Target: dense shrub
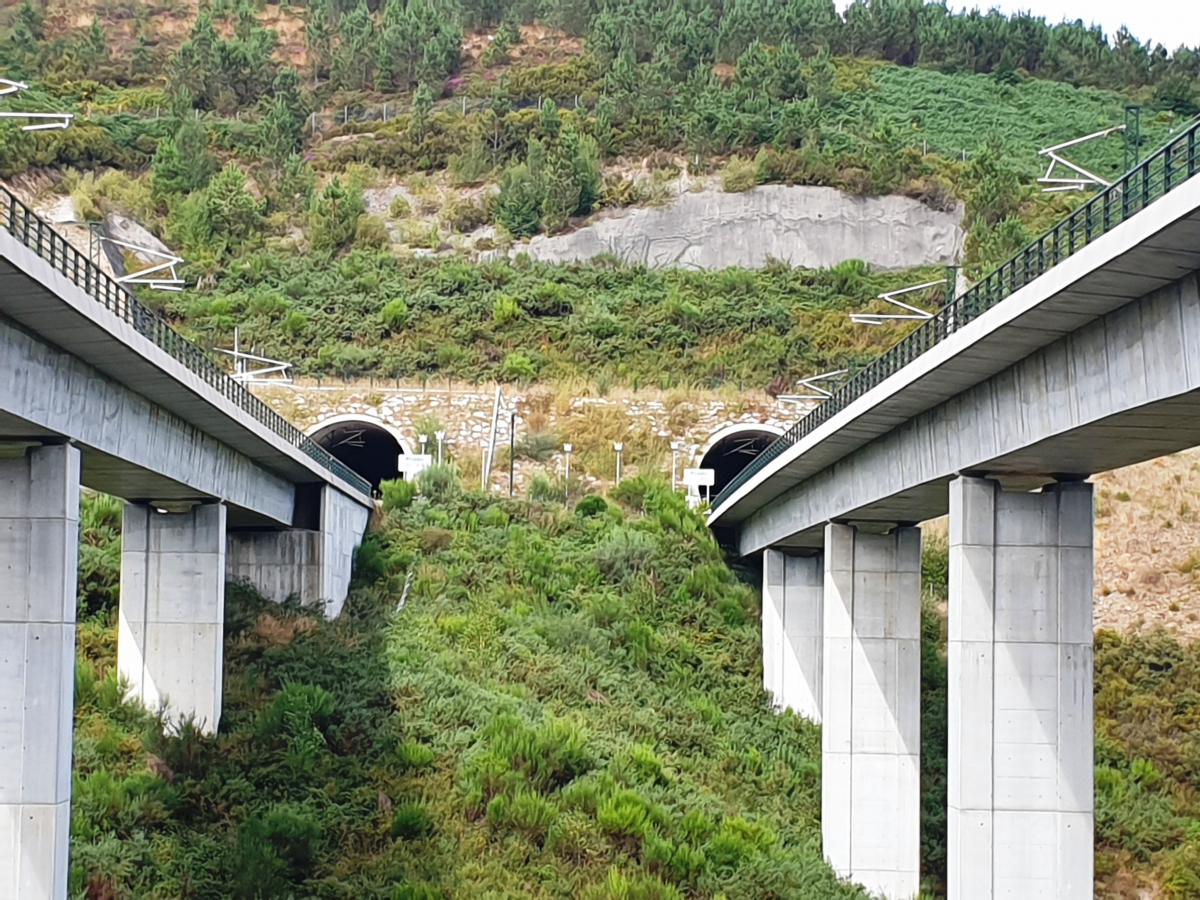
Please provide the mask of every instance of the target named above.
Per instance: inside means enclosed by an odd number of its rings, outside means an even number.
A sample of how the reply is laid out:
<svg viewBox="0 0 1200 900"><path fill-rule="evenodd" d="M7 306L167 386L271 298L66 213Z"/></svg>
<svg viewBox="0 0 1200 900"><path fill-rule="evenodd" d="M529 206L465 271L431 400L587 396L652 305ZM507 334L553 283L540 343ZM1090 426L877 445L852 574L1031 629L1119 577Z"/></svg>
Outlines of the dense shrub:
<svg viewBox="0 0 1200 900"><path fill-rule="evenodd" d="M605 378L611 384L739 384L764 388L777 375L788 381L819 371L865 362L902 333L902 326L862 329L847 322L846 311L871 301L879 292L943 276L940 267L897 273L872 271L859 261L823 273L778 265L761 271L696 272L594 264L569 266L501 260L475 265L454 259L408 259L361 249L348 252L331 265L322 257L253 253L217 273L216 289L171 300L185 330L210 341L215 330L221 343L231 343L233 326L265 356L295 360L301 374L406 377L440 374L458 379L558 380L570 377ZM286 306L263 304L263 296L286 298ZM347 224L343 239L353 242L353 226Z"/></svg>

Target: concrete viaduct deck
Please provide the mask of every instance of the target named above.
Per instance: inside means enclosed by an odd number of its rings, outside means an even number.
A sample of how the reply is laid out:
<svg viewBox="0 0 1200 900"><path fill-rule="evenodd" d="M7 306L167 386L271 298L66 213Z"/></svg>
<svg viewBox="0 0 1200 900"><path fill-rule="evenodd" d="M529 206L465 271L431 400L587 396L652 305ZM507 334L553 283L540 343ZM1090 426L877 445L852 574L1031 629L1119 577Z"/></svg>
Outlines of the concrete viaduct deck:
<svg viewBox="0 0 1200 900"><path fill-rule="evenodd" d="M247 578L269 598L296 597L335 616L345 600L354 553L374 507L369 484L256 399L9 194L0 190L0 573L7 583L0 599L0 898L65 900L67 889L80 486L124 498L117 667L137 698L174 720L191 719L206 731L218 728L222 697L224 586L227 578Z"/></svg>
<svg viewBox="0 0 1200 900"><path fill-rule="evenodd" d="M1200 445L1200 195L1198 125L1193 126L967 295L958 298L768 449L717 497L708 523L743 556L763 553L763 684L779 707L790 707L823 725L822 824L825 855L840 873L893 900L915 896L919 887L920 522L950 514L948 645L949 682L948 897L957 900L1019 896L1088 899L1093 893L1092 680L1092 499L1089 475Z"/></svg>

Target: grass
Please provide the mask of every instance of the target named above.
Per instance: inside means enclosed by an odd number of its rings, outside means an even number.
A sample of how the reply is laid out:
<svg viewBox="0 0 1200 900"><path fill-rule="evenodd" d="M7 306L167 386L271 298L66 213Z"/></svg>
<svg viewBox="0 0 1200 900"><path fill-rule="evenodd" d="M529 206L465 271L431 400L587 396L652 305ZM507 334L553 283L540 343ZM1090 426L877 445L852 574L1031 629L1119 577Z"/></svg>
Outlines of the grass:
<svg viewBox="0 0 1200 900"><path fill-rule="evenodd" d="M757 593L728 568L700 520L659 482L632 477L610 494L563 506L561 484L539 499L505 500L472 491L445 466L423 477L423 497L398 496L360 554L357 579L341 619L327 623L231 584L227 608L226 713L218 736L164 736L160 722L122 698L115 676L115 568L96 567L81 598L72 843L72 891L82 897L174 898L619 897L866 897L835 880L819 855L819 730L791 714L773 715L762 695ZM1096 642L1097 896L1124 898L1146 889L1177 900L1200 897L1199 744L1200 648L1159 630L1124 636L1102 629ZM941 896L945 869L946 787L945 528L934 522L924 545L922 630L922 871L925 896ZM1159 482L1190 495L1191 454L1121 472L1109 485L1154 497ZM111 498L87 496L81 544L109 554L120 528ZM1185 500L1158 495L1172 510Z"/></svg>
<svg viewBox="0 0 1200 900"><path fill-rule="evenodd" d="M839 884L820 857L817 840L819 741L816 728L792 715L774 716L760 690L756 594L732 575L700 520L660 483L632 478L619 491L627 507L593 498L576 510L554 502L504 501L468 491L434 474L425 494L389 511L341 619L325 624L231 586L227 616L226 710L219 735L164 737L154 719L118 698L111 610L80 628L85 654L79 694L73 888L99 896L174 897L645 897L863 897L854 887ZM404 611L392 612L409 572L415 574Z"/></svg>

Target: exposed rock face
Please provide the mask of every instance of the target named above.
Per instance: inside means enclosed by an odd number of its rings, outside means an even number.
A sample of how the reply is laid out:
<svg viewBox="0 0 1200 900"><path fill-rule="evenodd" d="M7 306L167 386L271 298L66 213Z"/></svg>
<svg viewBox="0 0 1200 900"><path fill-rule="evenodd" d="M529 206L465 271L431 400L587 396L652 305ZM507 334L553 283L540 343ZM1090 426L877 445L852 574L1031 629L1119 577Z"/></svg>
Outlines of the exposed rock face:
<svg viewBox="0 0 1200 900"><path fill-rule="evenodd" d="M847 259L862 259L878 269L899 269L928 264L954 263L963 245L962 208L942 213L912 199L898 196L854 197L826 187L764 185L747 192L733 194L710 190L684 194L666 207L625 210L604 215L595 222L570 234L537 237L513 250L550 262L585 260L606 252L632 263L702 269L763 266L769 257L807 268L827 268Z"/></svg>

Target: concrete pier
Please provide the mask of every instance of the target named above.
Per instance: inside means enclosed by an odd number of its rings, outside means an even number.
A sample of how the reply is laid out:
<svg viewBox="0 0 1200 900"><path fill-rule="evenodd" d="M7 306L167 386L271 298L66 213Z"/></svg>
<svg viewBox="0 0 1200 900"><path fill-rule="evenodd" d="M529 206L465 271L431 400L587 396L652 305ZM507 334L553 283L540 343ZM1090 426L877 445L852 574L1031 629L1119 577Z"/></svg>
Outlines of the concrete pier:
<svg viewBox="0 0 1200 900"><path fill-rule="evenodd" d="M246 580L268 599L281 603L292 597L307 606L317 607L329 618L337 617L343 607L349 588L355 550L360 544L368 523L369 511L337 490L325 485L319 492L316 505L299 516L306 527L287 530L239 530L228 533L226 566L227 577L232 580Z"/></svg>
<svg viewBox="0 0 1200 900"><path fill-rule="evenodd" d="M919 891L920 599L920 529L896 526L886 533L871 533L853 525L828 524L825 529L823 630L824 642L822 693L822 833L824 854L837 873L890 900L911 900Z"/></svg>
<svg viewBox="0 0 1200 900"><path fill-rule="evenodd" d="M267 599L277 603L295 600L308 606L322 602L322 564L323 535L318 531L295 529L284 531L233 531L228 534L226 568L228 580L246 581Z"/></svg>
<svg viewBox="0 0 1200 900"><path fill-rule="evenodd" d="M993 480L959 477L950 486L948 824L948 897L952 900L989 900L1006 897L1088 900L1093 896L1093 778L1092 487L1083 482L1054 485L1037 493L1007 493Z"/></svg>
<svg viewBox="0 0 1200 900"><path fill-rule="evenodd" d="M118 652L119 673L132 685L131 695L153 711L164 705L169 719L190 718L205 732L215 732L220 721L223 681L223 647L226 533L226 509L221 503L195 505L185 512L160 512L148 505L127 504L123 519Z"/></svg>
<svg viewBox="0 0 1200 900"><path fill-rule="evenodd" d="M776 708L789 709L817 723L821 721L821 675L823 648L822 627L824 579L821 555L795 556L768 549L764 552L763 615L764 689L771 693Z"/></svg>
<svg viewBox="0 0 1200 900"><path fill-rule="evenodd" d="M65 444L27 447L22 441L0 445L0 571L4 584L0 594L0 897L18 900L64 900L67 896L78 548L80 455L75 447Z"/></svg>

